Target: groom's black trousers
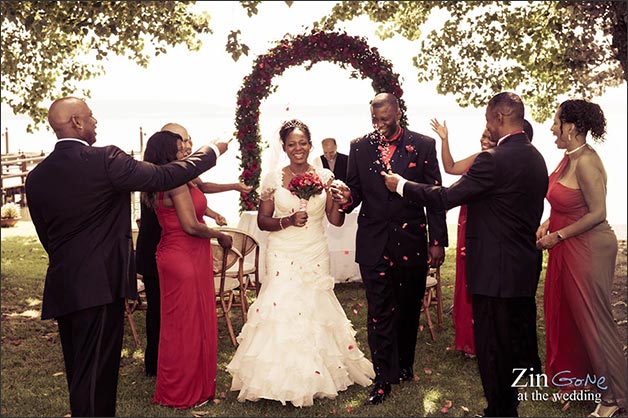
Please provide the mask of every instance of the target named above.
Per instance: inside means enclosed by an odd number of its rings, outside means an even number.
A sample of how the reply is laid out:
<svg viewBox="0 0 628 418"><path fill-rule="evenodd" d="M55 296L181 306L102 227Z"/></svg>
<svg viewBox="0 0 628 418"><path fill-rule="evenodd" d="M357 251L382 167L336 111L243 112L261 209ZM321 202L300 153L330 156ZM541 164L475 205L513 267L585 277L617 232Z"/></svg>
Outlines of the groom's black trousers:
<svg viewBox="0 0 628 418"><path fill-rule="evenodd" d="M420 313L426 284L427 266L406 268L391 264L390 259L382 259L375 265L369 266L361 264L360 269L362 280L365 287L368 306L367 328L369 346L376 375L375 382L398 383L400 369L413 370L414 360Z"/></svg>

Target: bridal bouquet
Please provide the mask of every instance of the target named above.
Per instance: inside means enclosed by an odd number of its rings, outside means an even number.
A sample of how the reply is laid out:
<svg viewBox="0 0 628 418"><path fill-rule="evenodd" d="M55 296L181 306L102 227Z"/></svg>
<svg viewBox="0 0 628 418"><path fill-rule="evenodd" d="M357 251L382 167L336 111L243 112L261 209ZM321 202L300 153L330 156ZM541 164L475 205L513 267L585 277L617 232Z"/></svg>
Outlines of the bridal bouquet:
<svg viewBox="0 0 628 418"><path fill-rule="evenodd" d="M307 201L312 197L319 194L323 191L324 187L322 180L316 173L307 172L293 177L288 186L290 192L301 199L300 206L300 210L304 210L307 205Z"/></svg>

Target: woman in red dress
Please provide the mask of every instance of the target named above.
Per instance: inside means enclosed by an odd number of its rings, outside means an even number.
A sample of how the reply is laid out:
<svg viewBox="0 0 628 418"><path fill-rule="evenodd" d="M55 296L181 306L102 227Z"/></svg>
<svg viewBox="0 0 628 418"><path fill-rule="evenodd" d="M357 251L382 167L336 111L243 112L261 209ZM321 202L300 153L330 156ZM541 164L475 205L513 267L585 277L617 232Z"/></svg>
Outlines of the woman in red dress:
<svg viewBox="0 0 628 418"><path fill-rule="evenodd" d="M600 393L601 399L591 416L611 416L626 405L626 360L622 351L622 344L612 314L610 298L613 283L617 251L617 238L606 220L606 192L607 176L602 162L595 150L586 143L588 132L596 140L602 140L606 130L606 121L600 106L584 100L568 100L559 106L551 129L559 149L565 149L565 155L555 171L550 174L547 198L551 206L550 217L537 230L537 247L550 250L545 281L544 308L546 327L546 373L550 384L564 391L590 389ZM576 379L588 379L590 383L584 388Z"/></svg>
<svg viewBox="0 0 628 418"><path fill-rule="evenodd" d="M153 403L183 409L199 405L215 397L217 358L217 324L210 238L216 238L223 247L231 247L231 237L208 227L203 219L207 204L206 196L191 182L171 190L157 193L144 193L141 198L145 204L155 210L162 232L156 255L160 288L161 316L156 386ZM184 147L180 136L170 132L160 132L150 137L143 159L159 165L182 158Z"/></svg>

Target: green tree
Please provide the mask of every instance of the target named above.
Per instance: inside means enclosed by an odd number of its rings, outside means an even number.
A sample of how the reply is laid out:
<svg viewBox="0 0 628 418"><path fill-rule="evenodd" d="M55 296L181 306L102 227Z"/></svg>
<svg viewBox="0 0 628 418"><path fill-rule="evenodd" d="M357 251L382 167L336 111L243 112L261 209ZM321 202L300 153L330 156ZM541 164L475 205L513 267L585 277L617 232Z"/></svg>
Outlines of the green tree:
<svg viewBox="0 0 628 418"><path fill-rule="evenodd" d="M607 88L619 85L626 80L627 39L626 1L597 1L591 2L545 1L511 2L501 1L343 1L335 5L330 14L315 23L315 27L332 30L342 21L351 21L355 16L366 15L373 21L380 23L378 34L382 39L400 35L417 43L417 55L412 59L418 71L417 80L421 82L436 80L438 94L452 94L461 106L483 107L489 98L496 93L504 90L517 91L531 110L534 119L541 122L552 116L560 99L566 96L590 98L602 94ZM443 24L425 34L422 30L432 17Z"/></svg>
<svg viewBox="0 0 628 418"><path fill-rule="evenodd" d="M206 13L193 13L190 8L194 1L3 1L1 2L2 50L1 75L2 101L8 104L16 114L25 114L32 118L34 125L29 125L28 131L45 120L47 109L41 106L44 101L71 94L77 94L77 83L104 74L103 61L110 55L124 56L144 67L148 65L151 57L167 52L166 47L184 43L189 50L198 50L201 45L199 35L212 32L209 26L210 16ZM80 94L89 97L89 91L82 90Z"/></svg>

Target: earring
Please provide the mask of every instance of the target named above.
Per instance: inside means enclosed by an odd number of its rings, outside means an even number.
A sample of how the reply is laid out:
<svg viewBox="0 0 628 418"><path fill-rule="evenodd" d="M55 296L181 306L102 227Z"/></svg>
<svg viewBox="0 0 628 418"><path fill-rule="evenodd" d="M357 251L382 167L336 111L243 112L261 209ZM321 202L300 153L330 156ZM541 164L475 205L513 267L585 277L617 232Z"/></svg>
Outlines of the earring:
<svg viewBox="0 0 628 418"><path fill-rule="evenodd" d="M572 140L572 136L570 132L568 135L568 142L571 142Z"/></svg>

